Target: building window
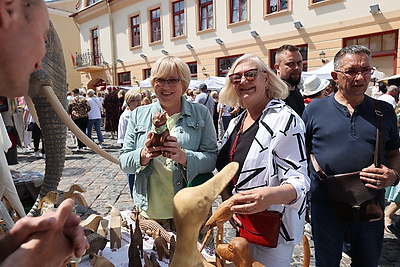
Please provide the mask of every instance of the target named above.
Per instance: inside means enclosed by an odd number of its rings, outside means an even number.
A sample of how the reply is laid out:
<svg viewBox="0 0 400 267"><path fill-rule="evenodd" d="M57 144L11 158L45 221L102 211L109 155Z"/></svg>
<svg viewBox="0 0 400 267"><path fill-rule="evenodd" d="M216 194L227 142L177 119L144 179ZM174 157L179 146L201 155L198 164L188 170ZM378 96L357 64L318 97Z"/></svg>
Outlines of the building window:
<svg viewBox="0 0 400 267"><path fill-rule="evenodd" d="M161 27L160 12L160 8L155 8L157 9L150 10L151 26L151 42L156 42L161 40Z"/></svg>
<svg viewBox="0 0 400 267"><path fill-rule="evenodd" d="M191 73L191 79L197 80L198 76L197 71L197 62L190 62L186 64L190 67L189 68Z"/></svg>
<svg viewBox="0 0 400 267"><path fill-rule="evenodd" d="M123 73L118 73L118 85L129 85L130 87L131 83L131 77L130 72L121 72Z"/></svg>
<svg viewBox="0 0 400 267"><path fill-rule="evenodd" d="M181 1L177 1L172 3L173 11L173 23L174 29L173 36L175 37L184 35L185 18L184 17L184 2L183 0Z"/></svg>
<svg viewBox="0 0 400 267"><path fill-rule="evenodd" d="M295 46L299 48L299 51L302 56L303 62L303 66L302 71L307 71L308 67L308 45L306 44L302 45L297 45ZM277 49L271 49L270 52L270 66L274 71L275 60L275 56Z"/></svg>
<svg viewBox="0 0 400 267"><path fill-rule="evenodd" d="M199 0L199 10L200 14L199 15L200 21L199 26L199 30L204 30L213 28L213 0Z"/></svg>
<svg viewBox="0 0 400 267"><path fill-rule="evenodd" d="M230 0L230 23L233 23L247 20L247 0Z"/></svg>
<svg viewBox="0 0 400 267"><path fill-rule="evenodd" d="M98 28L96 28L91 30L92 48L93 58L92 56L93 61L92 64L95 65L101 65L101 60L99 46L99 33Z"/></svg>
<svg viewBox="0 0 400 267"><path fill-rule="evenodd" d="M148 69L143 69L143 78L146 79L150 77L151 75L151 68L146 68Z"/></svg>
<svg viewBox="0 0 400 267"><path fill-rule="evenodd" d="M218 72L218 76L221 77L226 77L226 76L235 60L241 56L242 55L235 55L237 56L232 56L228 57L220 58L217 59Z"/></svg>
<svg viewBox="0 0 400 267"><path fill-rule="evenodd" d="M281 11L289 9L288 8L288 1L286 0L267 0L267 14L271 14L272 13Z"/></svg>
<svg viewBox="0 0 400 267"><path fill-rule="evenodd" d="M140 45L140 19L139 15L137 15L132 17L131 18L131 47L141 46Z"/></svg>
<svg viewBox="0 0 400 267"><path fill-rule="evenodd" d="M396 30L394 31L382 32L374 34L353 37L344 39L343 44L344 46L355 45L362 45L370 49L372 54L373 61L373 65L380 71L384 72L388 76L396 73L396 67L395 62L397 58L397 49L398 31Z"/></svg>

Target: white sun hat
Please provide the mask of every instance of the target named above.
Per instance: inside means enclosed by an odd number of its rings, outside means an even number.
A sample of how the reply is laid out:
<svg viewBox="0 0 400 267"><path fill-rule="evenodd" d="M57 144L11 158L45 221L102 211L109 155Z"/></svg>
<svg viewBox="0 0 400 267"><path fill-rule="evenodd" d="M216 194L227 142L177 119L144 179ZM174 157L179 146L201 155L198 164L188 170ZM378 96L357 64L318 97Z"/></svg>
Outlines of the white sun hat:
<svg viewBox="0 0 400 267"><path fill-rule="evenodd" d="M330 82L326 79L321 79L316 75L311 75L304 80L303 87L303 95L306 96L310 96L316 94L324 89L328 86Z"/></svg>

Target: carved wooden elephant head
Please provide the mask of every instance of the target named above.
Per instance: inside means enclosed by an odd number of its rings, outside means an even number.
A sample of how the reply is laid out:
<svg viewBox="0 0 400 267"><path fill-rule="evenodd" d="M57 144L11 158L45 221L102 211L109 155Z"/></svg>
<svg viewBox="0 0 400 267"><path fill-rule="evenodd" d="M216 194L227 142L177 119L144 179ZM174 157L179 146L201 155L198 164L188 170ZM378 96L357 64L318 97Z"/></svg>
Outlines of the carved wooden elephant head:
<svg viewBox="0 0 400 267"><path fill-rule="evenodd" d="M61 178L65 160L65 153L67 125L75 135L93 150L112 162L118 164L118 160L113 157L100 148L82 133L69 117L65 111L67 103L66 92L67 94L66 70L63 52L61 42L54 27L50 21L51 30L49 33L46 45L47 51L45 57L42 62L42 69L35 71L31 76L28 95L32 99L43 135L43 141L46 152L46 164L44 181L35 204L28 215L33 216L38 216L39 212L38 207L39 199L43 197L50 191L56 190Z"/></svg>

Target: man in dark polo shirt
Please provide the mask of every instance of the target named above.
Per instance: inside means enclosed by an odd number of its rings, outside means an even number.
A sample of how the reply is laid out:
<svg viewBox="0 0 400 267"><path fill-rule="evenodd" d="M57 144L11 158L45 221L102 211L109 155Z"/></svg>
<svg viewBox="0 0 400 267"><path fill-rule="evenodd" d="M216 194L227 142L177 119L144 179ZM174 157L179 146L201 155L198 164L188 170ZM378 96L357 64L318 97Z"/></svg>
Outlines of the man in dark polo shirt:
<svg viewBox="0 0 400 267"><path fill-rule="evenodd" d="M286 104L292 108L301 117L305 107L303 97L299 90L298 86L300 82L303 64L303 59L298 48L296 46L285 44L278 48L276 52L275 59L275 63L274 67L277 71L277 75L289 85L289 96L284 100Z"/></svg>
<svg viewBox="0 0 400 267"><path fill-rule="evenodd" d="M399 152L400 142L393 108L385 102L377 101L382 114L382 164L380 168L373 166L376 136L376 119L375 106L372 98L364 94L370 81L372 65L371 53L365 46L355 45L341 49L334 57L334 70L331 74L338 86L337 94L312 101L304 110L303 117L306 127L306 145L308 152L315 155L316 160L324 172L329 175L360 171L360 179L364 182L366 187L377 191L378 200L383 208L384 198L384 188L394 184L398 181L398 171L400 171L400 156ZM339 266L342 254L344 240L348 246L347 252L352 259L352 266L374 267L378 266L382 245L384 224L382 219L371 222L352 222L338 218L344 211L337 212L333 209L334 201L328 194L328 186L316 173L310 162L311 191L311 222L315 248L316 266Z"/></svg>

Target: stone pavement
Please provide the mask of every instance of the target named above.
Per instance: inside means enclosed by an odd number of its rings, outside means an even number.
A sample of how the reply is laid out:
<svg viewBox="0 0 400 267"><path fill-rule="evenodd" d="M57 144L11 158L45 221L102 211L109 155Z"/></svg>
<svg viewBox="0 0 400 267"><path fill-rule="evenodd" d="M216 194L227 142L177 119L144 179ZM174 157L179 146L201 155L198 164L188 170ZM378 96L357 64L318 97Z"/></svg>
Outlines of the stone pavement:
<svg viewBox="0 0 400 267"><path fill-rule="evenodd" d="M77 213L84 219L93 213L103 215L107 215L111 209L105 204L111 204L121 210L132 209L133 203L130 197L126 174L120 170L119 166L108 161L102 158L89 149L82 152L77 152L70 134L67 140L67 145L74 153L66 155L66 160L63 174L58 189L62 191L68 191L71 185L76 184L82 185L86 190L83 195L88 204L88 207L77 206ZM400 267L400 241L392 234L385 233L382 253L379 266L386 267ZM38 172L44 174L44 159L36 159L32 153L25 153L20 149L18 149L18 158L19 164L10 166L11 171L15 174L20 174L31 171ZM111 140L109 134L104 133L105 140L103 147L107 152L117 157L120 149L115 140ZM300 243L295 249L291 265L297 267L302 266L303 258L303 249ZM225 223L225 231L224 242L227 242L236 235L229 223ZM310 244L311 250L311 262L310 266L315 266L314 258L313 243L310 233L306 231ZM342 261L341 266L350 266L350 258L344 255ZM217 199L213 206L214 210L217 207L221 200Z"/></svg>

